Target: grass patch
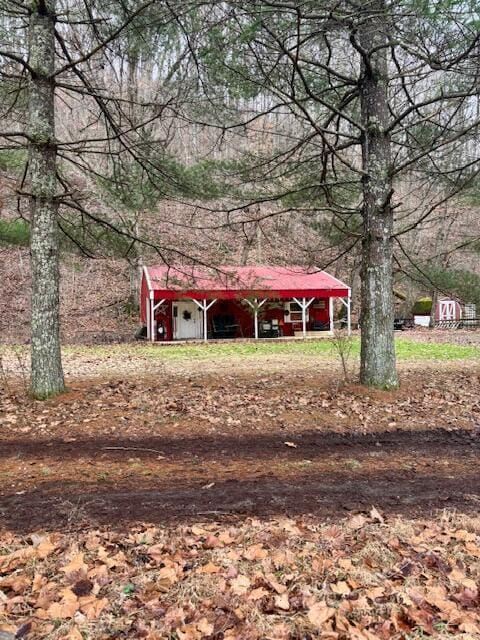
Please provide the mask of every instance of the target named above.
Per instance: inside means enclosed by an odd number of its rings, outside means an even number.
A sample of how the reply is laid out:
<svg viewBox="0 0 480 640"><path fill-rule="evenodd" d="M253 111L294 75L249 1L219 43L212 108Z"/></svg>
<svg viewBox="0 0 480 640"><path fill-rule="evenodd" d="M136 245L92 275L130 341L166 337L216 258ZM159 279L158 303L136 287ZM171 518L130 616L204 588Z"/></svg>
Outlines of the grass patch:
<svg viewBox="0 0 480 640"><path fill-rule="evenodd" d="M170 345L152 345L148 344L128 345L116 345L88 347L66 347L64 351L69 354L85 354L92 353L98 356L121 355L141 356L163 360L189 359L208 360L220 357L243 357L277 355L287 354L292 355L318 355L328 357L332 355L332 346L329 340L319 342L268 342L211 343L206 345L201 343Z"/></svg>
<svg viewBox="0 0 480 640"><path fill-rule="evenodd" d="M277 342L254 342L195 344L162 345L140 344L88 346L66 346L63 352L68 355L86 355L103 358L119 356L130 357L143 357L161 360L210 360L218 358L239 357L264 357L280 355L303 356L312 356L331 359L338 359L332 340L325 339L317 341ZM480 358L480 346L468 346L446 343L424 343L397 337L396 344L397 356L399 360L458 360ZM352 355L358 358L360 351L360 340L356 336L352 341Z"/></svg>
<svg viewBox="0 0 480 640"><path fill-rule="evenodd" d="M480 346L462 345L447 343L424 343L406 339L398 338L396 341L396 350L398 359L403 360L458 360L474 358L480 358Z"/></svg>

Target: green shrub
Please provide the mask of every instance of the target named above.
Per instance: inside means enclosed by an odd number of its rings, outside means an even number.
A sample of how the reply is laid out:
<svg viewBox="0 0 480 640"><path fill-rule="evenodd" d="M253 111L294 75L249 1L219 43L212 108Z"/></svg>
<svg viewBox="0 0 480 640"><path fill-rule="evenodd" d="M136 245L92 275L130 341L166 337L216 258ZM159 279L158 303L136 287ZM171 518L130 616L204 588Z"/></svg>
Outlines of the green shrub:
<svg viewBox="0 0 480 640"><path fill-rule="evenodd" d="M30 227L28 223L20 218L15 220L0 220L0 244L6 245L23 246L28 246L30 241Z"/></svg>
<svg viewBox="0 0 480 640"><path fill-rule="evenodd" d="M26 153L24 149L4 149L0 151L0 170L8 172L18 172L23 166L25 162L26 158Z"/></svg>
<svg viewBox="0 0 480 640"><path fill-rule="evenodd" d="M412 311L413 315L430 315L432 308L432 299L429 297L423 297L418 299L414 304Z"/></svg>

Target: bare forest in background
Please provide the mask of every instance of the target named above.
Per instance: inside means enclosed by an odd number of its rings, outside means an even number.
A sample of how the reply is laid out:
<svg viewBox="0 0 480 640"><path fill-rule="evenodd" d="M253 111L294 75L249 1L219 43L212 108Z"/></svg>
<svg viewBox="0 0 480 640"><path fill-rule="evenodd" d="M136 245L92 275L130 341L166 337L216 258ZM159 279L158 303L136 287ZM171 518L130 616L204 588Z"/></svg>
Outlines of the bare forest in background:
<svg viewBox="0 0 480 640"><path fill-rule="evenodd" d="M1 0L0 38L2 111L1 182L2 297L5 309L1 326L2 340L28 340L28 318L45 317L44 300L59 298L42 279L47 255L59 255L62 276L61 305L63 340L81 340L84 334L131 336L142 264L162 263L219 268L226 264L298 264L325 268L351 284L356 318L363 317L364 381L395 386L391 315L407 315L417 295L455 295L455 281L478 277L478 199L479 49L477 12L473 4L371 1L367 3L257 2L222 3L86 2L80 7L68 0L44 0L37 4ZM28 245L37 271L30 305ZM383 370L377 353L392 361ZM56 348L58 338L43 336ZM58 243L51 231L58 224ZM51 236L51 248L41 242ZM58 270L52 263L52 283Z"/></svg>

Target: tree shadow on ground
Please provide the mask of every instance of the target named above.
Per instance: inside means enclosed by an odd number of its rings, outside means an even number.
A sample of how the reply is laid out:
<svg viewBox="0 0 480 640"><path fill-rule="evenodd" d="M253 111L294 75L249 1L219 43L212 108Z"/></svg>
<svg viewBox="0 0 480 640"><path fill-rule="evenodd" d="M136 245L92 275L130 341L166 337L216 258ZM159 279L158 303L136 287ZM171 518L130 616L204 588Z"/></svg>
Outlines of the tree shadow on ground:
<svg viewBox="0 0 480 640"><path fill-rule="evenodd" d="M0 448L0 456L4 458L15 456L24 463L30 460L60 460L66 477L46 479L20 493L12 490L2 496L0 510L3 528L25 533L37 529L77 529L89 526L106 526L123 529L140 520L162 525L211 519L233 520L249 516L274 517L279 515L316 517L337 519L351 513L368 510L374 505L385 512L411 516L427 516L437 509L457 509L467 512L478 511L480 503L480 480L477 464L480 443L475 432L439 430L393 431L371 434L310 432L295 436L296 448L285 445L281 433L240 436L203 435L197 438L143 438L139 439L91 438L69 442L57 440L32 441L22 440L2 441ZM124 468L126 472L113 480L94 478L85 465L85 473L67 471L81 460L91 460ZM429 458L428 466L413 468L397 463L406 457L420 460ZM156 464L159 470L153 475L142 474L142 465ZM169 464L176 463L175 473L162 474L164 460ZM369 462L353 468L344 465L350 458ZM332 461L328 467L319 471L314 462ZM209 482L207 469L215 468L214 482ZM135 455L137 468L129 468L127 462ZM382 464L371 457L372 452L382 455ZM227 466L230 461L239 462L235 469ZM160 453L166 457L156 462Z"/></svg>
<svg viewBox="0 0 480 640"><path fill-rule="evenodd" d="M445 457L457 450L467 453L480 450L479 430L426 429L408 430L400 428L396 430L367 433L352 431L340 433L334 431L316 430L305 431L289 435L288 430L244 435L207 434L203 433L196 436L179 437L158 436L133 438L97 436L83 439L16 439L0 441L0 458L16 456L20 459L43 457L62 460L72 460L80 458L111 457L119 460L129 458L134 455L143 459L154 459L161 455L176 459L197 456L204 458L239 457L250 459L269 459L273 457L299 458L324 456L328 454L348 452L352 455L381 448L389 452L412 452ZM293 440L293 446L286 446L285 440Z"/></svg>

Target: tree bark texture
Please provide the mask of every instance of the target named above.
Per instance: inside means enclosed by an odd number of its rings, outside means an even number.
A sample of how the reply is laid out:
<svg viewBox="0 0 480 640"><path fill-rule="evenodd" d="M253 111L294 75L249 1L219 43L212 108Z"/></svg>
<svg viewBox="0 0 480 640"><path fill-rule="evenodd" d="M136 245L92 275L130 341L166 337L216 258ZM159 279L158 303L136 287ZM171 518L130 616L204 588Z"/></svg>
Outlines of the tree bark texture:
<svg viewBox="0 0 480 640"><path fill-rule="evenodd" d="M362 51L362 70L360 82L360 92L362 123L364 127L362 150L364 176L363 183L363 212L361 319L361 363L360 380L363 384L384 388L394 388L398 386L396 367L394 336L393 263L393 210L391 204L393 192L391 172L391 144L387 129L389 113L388 104L387 18L383 0L370 0L365 8L364 17L359 32Z"/></svg>
<svg viewBox="0 0 480 640"><path fill-rule="evenodd" d="M59 253L56 191L57 187L54 94L55 37L54 33L55 17L55 0L32 0L30 4L29 47L29 62L31 69L28 110L29 170L32 221L31 232L32 300L31 333L31 390L34 397L42 399L61 393L64 389L64 380L61 361L59 319Z"/></svg>

